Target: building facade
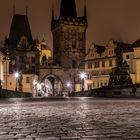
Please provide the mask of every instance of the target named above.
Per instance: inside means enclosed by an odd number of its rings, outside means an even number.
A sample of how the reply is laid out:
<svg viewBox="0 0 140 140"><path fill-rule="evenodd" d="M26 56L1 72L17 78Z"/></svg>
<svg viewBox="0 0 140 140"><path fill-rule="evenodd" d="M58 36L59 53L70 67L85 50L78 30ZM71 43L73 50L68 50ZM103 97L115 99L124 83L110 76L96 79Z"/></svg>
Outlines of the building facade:
<svg viewBox="0 0 140 140"><path fill-rule="evenodd" d="M40 62L39 61L40 55L40 51L37 49L35 41L33 40L27 15L22 15L14 14L13 17L10 30L9 37L5 39L5 43L3 48L1 49L4 53L6 51L8 54L9 63L6 63L6 75L5 86L3 86L3 88L11 90L21 91L25 92L29 92L35 94L34 88L33 81L37 79L39 72L39 66ZM15 77L15 73L18 73L18 77Z"/></svg>
<svg viewBox="0 0 140 140"><path fill-rule="evenodd" d="M85 69L87 76L87 78L85 80L85 89L88 90L95 88L98 88L103 86L108 85L109 75L109 74L114 66L115 68L116 63L115 62L115 55L114 51L116 47L116 45L112 39L107 45L108 46L103 46L92 44L90 47L88 51L89 51L86 57L85 62Z"/></svg>
<svg viewBox="0 0 140 140"><path fill-rule="evenodd" d="M137 67L138 60L135 60L136 54L134 45L120 42L115 42L117 41L110 40L106 46L103 46L92 44L89 49L88 55L86 56L85 63L85 69L87 76L87 77L85 80L85 89L88 90L96 88L101 88L99 87L107 86L109 81L110 74L112 70L112 68L116 67L116 56L115 49L116 49L118 45L120 45L122 50L123 56L123 61L126 61L129 66L129 72L132 79L133 83L138 83L138 80L136 80L136 77L139 77L138 74L136 66Z"/></svg>

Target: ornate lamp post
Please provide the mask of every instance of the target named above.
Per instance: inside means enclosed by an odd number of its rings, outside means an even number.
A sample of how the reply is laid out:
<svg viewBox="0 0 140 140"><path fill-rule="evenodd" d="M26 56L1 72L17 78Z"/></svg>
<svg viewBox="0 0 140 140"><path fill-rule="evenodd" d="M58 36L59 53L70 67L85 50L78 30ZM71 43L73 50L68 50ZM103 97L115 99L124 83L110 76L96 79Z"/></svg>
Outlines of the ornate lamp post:
<svg viewBox="0 0 140 140"><path fill-rule="evenodd" d="M17 71L15 74L16 82L16 86L15 91L19 90L18 89L18 83L19 73Z"/></svg>
<svg viewBox="0 0 140 140"><path fill-rule="evenodd" d="M70 94L71 83L69 82L67 82L66 87L67 85L68 95Z"/></svg>
<svg viewBox="0 0 140 140"><path fill-rule="evenodd" d="M81 74L80 72L81 84L81 91L84 91L84 80L86 76L86 73L82 72Z"/></svg>

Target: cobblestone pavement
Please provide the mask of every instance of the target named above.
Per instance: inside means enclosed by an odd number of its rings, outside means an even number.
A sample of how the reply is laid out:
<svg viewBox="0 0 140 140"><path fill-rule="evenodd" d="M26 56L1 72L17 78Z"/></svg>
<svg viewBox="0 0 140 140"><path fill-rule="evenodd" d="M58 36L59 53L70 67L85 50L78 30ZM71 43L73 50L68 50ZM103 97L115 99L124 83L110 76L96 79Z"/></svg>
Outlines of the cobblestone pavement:
<svg viewBox="0 0 140 140"><path fill-rule="evenodd" d="M78 98L76 99L61 100L29 99L31 100L21 99L14 99L0 100L0 140L140 140L140 100L121 100L123 99L117 100L94 99L88 98Z"/></svg>

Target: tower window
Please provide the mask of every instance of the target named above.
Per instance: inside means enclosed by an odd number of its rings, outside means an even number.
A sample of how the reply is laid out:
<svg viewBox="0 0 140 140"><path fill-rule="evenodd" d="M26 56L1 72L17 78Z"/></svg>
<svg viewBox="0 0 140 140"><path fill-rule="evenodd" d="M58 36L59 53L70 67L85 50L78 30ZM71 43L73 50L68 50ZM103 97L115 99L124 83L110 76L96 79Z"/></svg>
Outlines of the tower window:
<svg viewBox="0 0 140 140"><path fill-rule="evenodd" d="M109 65L111 68L112 64L112 60L109 60Z"/></svg>
<svg viewBox="0 0 140 140"><path fill-rule="evenodd" d="M72 68L76 68L76 61L74 60L72 60Z"/></svg>

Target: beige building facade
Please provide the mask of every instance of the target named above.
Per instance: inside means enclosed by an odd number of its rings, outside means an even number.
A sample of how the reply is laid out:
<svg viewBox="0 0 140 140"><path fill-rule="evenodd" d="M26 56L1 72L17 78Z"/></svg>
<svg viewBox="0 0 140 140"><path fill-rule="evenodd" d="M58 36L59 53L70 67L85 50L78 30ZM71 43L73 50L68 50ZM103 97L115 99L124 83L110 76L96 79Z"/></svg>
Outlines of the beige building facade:
<svg viewBox="0 0 140 140"><path fill-rule="evenodd" d="M107 85L108 85L109 78L109 74L111 71L114 66L115 68L116 63L115 62L115 55L114 51L116 47L116 44L115 44L112 39L107 45L108 46L101 46L93 44L90 47L88 51L89 51L86 57L85 62L85 71L87 76L84 83L85 83L85 90L88 90L101 87Z"/></svg>
<svg viewBox="0 0 140 140"><path fill-rule="evenodd" d="M0 53L0 74L1 88L9 90L16 91L16 87L18 92L19 90L19 86L18 82L20 75L16 79L15 74L15 73L10 74L9 71L10 67L9 66L10 61L11 61L8 56L1 52ZM34 74L22 74L22 91L25 92L32 93L34 97L36 94L35 83L38 82L38 76Z"/></svg>
<svg viewBox="0 0 140 140"><path fill-rule="evenodd" d="M84 81L85 90L88 90L96 88L100 88L100 87L108 85L109 79L109 75L113 67L114 68L116 65L116 57L115 50L117 46L121 44L122 48L123 61L126 61L129 66L129 72L132 79L133 84L139 84L140 82L140 45L139 40L133 43L134 44L130 44L119 42L115 42L117 41L110 40L106 46L101 46L93 44L90 47L87 54L85 61L85 71L87 75L87 77Z"/></svg>

